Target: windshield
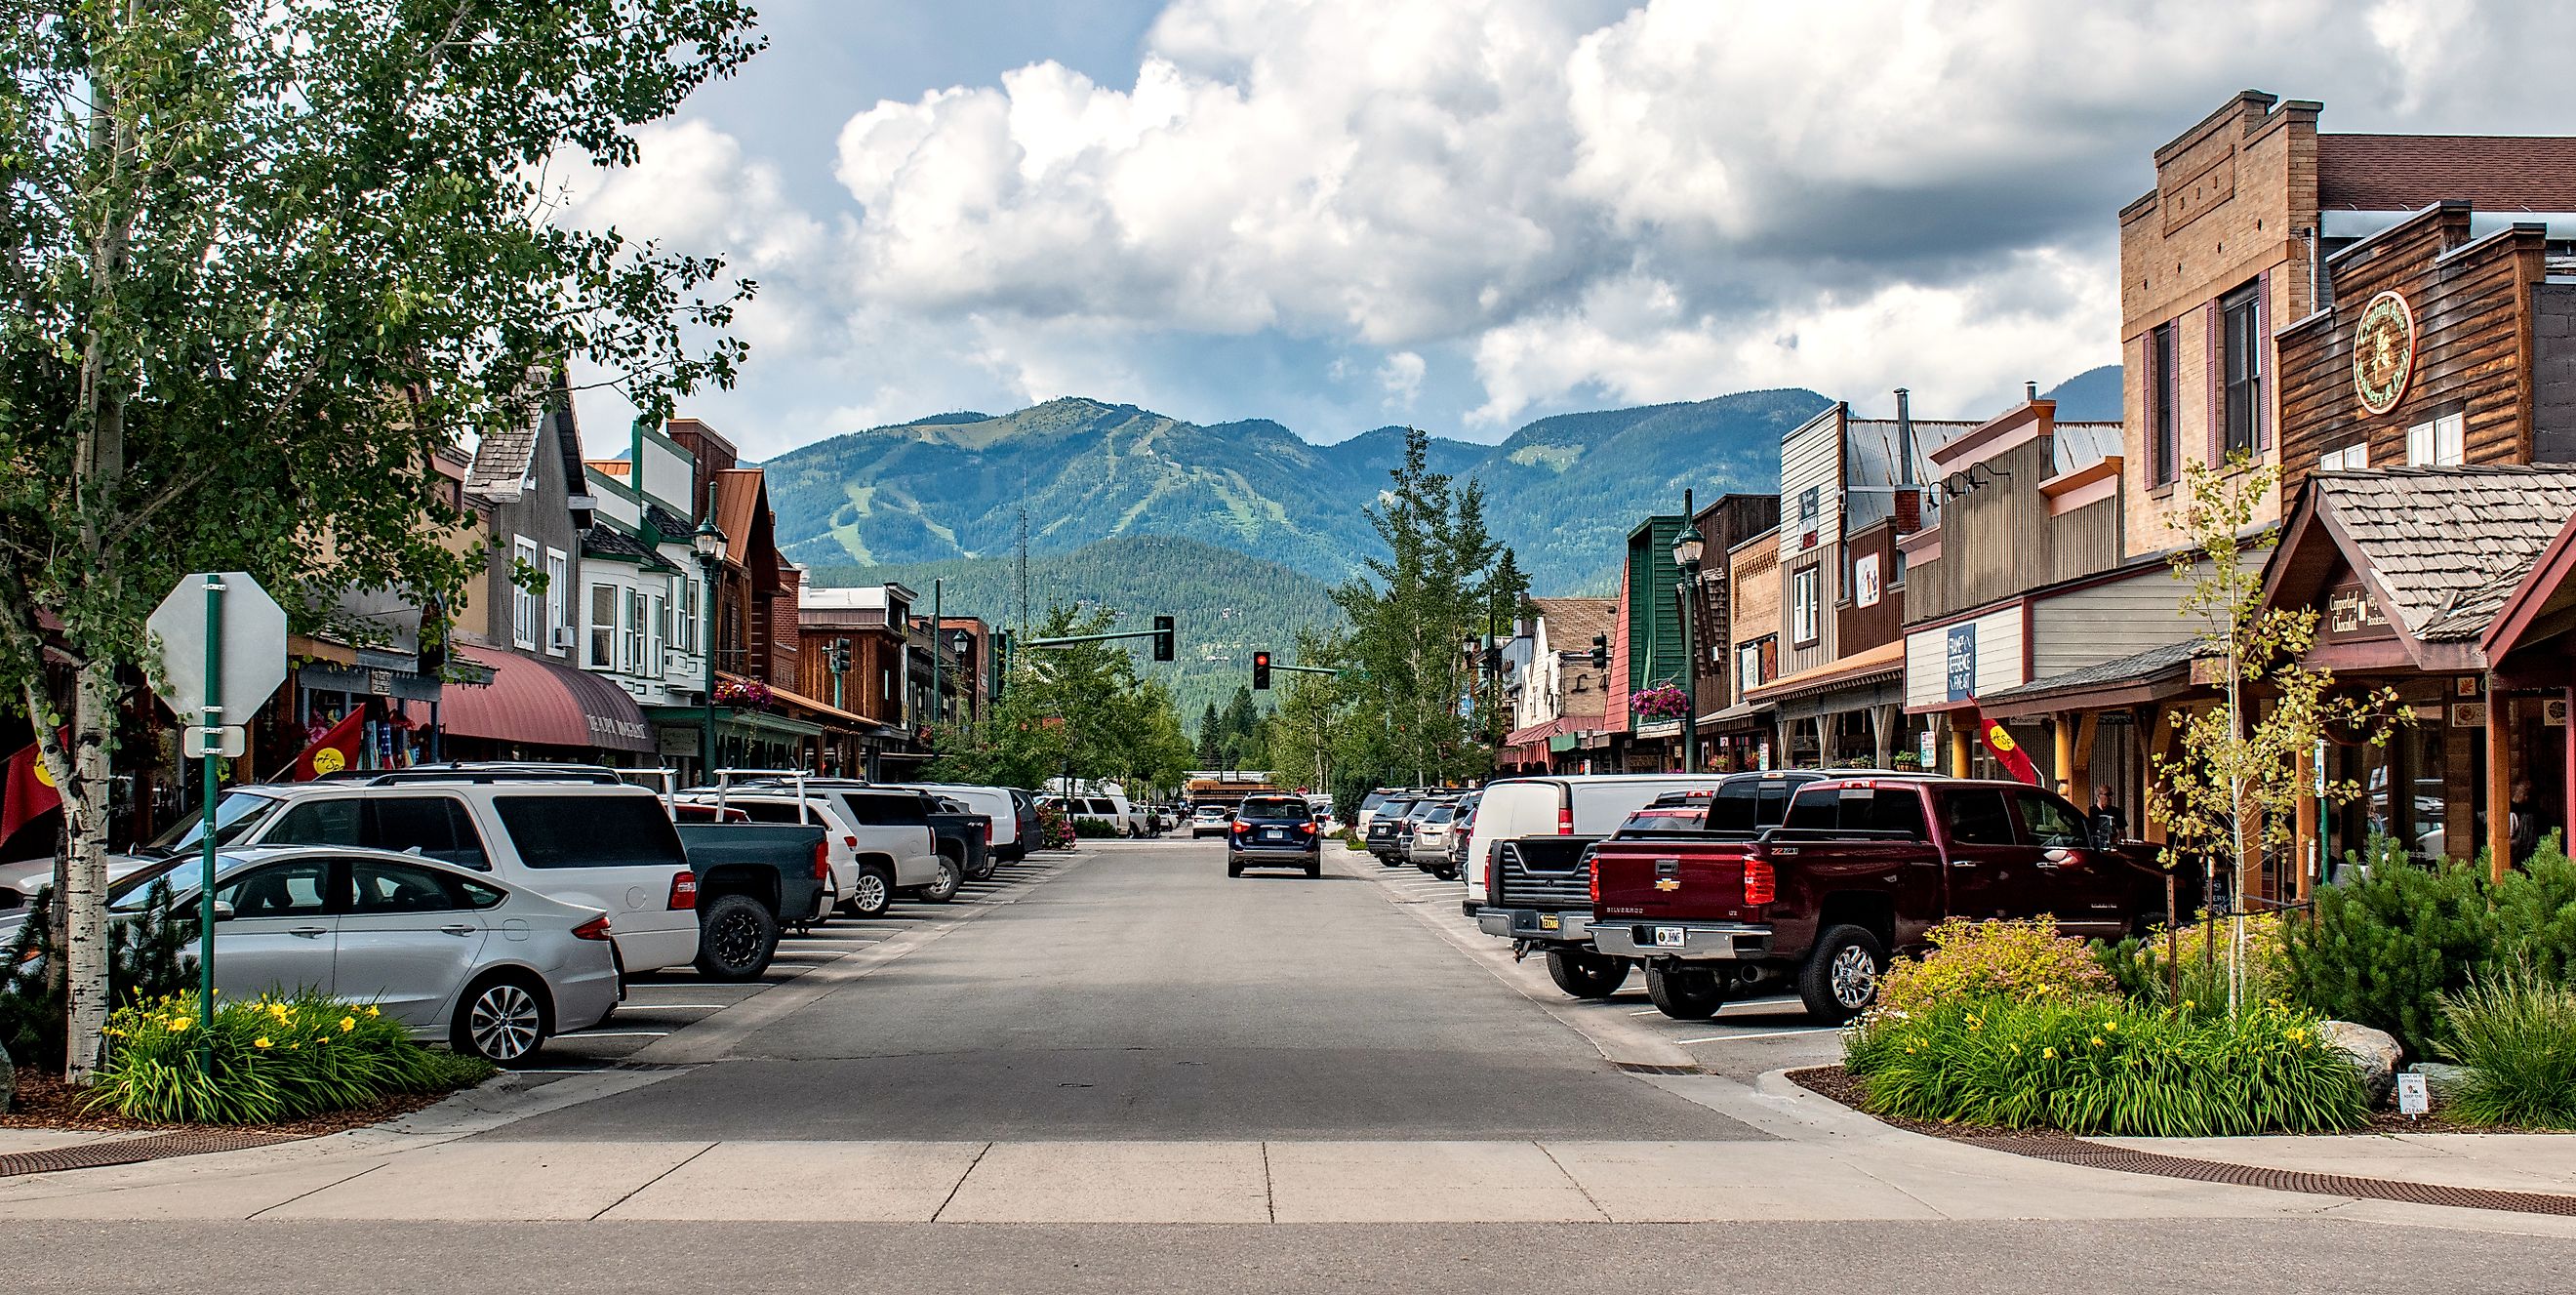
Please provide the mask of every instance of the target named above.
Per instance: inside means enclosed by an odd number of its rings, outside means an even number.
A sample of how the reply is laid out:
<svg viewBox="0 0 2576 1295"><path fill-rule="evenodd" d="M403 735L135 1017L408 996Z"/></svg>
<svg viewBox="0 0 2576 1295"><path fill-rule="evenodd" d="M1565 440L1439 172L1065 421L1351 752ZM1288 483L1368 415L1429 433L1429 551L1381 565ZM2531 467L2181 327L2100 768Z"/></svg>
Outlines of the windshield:
<svg viewBox="0 0 2576 1295"><path fill-rule="evenodd" d="M1391 798L1391 793L1380 791L1373 791L1365 796L1359 807L1365 811L1376 811Z"/></svg>
<svg viewBox="0 0 2576 1295"><path fill-rule="evenodd" d="M120 913L141 912L149 899L153 883L167 878L175 887L186 886L186 890L174 890L173 897L194 894L193 880L200 875L194 870L200 861L193 856L174 856L138 870L114 881L109 888L109 911ZM218 870L231 867L233 860L219 857ZM190 865L183 871L181 864Z"/></svg>
<svg viewBox="0 0 2576 1295"><path fill-rule="evenodd" d="M1453 807L1444 805L1433 808L1421 820L1427 824L1440 824L1450 821L1455 811Z"/></svg>
<svg viewBox="0 0 2576 1295"><path fill-rule="evenodd" d="M272 796L244 791L225 793L216 805L216 844L220 847L231 845L253 834L284 805L284 801ZM203 814L192 814L181 822L174 824L151 843L151 851L182 852L202 845Z"/></svg>

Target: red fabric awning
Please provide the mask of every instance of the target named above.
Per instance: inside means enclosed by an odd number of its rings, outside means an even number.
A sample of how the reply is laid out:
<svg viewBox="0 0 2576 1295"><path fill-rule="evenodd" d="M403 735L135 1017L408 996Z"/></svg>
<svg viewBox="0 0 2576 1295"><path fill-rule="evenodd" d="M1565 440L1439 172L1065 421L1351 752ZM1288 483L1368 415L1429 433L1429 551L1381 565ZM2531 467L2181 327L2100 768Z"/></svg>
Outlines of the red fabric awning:
<svg viewBox="0 0 2576 1295"><path fill-rule="evenodd" d="M652 729L635 701L612 681L584 671L498 650L459 644L457 654L494 672L490 685L447 684L442 688L439 721L447 734L554 747L648 753L656 748Z"/></svg>

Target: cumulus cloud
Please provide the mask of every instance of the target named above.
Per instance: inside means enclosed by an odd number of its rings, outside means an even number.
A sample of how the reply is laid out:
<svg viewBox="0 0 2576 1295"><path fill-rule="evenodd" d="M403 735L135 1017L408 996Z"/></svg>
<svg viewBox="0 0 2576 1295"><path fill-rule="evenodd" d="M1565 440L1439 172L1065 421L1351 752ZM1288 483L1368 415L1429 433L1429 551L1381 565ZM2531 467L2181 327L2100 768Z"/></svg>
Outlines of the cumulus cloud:
<svg viewBox="0 0 2576 1295"><path fill-rule="evenodd" d="M1218 419L1273 412L1251 388L1229 409L1170 389L1170 349L1247 338L1325 345L1366 359L1315 366L1352 418L1437 397L1452 407L1421 412L1496 433L1516 419L1586 401L1692 399L1755 386L1805 385L1843 396L1908 385L1941 412L1973 413L2019 389L2113 359L2117 340L2113 211L2150 183L2150 152L2247 84L2326 101L2328 129L2531 131L2555 128L2546 7L2534 2L2199 0L2072 6L2052 0L1756 5L1657 0L1629 9L1524 0L1174 0L1148 33L1132 82L1106 85L1052 62L853 111L839 134L834 172L849 205L810 215L779 199L774 167L703 124L648 138L645 165L589 201L593 210L719 242L783 282L745 317L756 350L749 383L839 388L785 398L806 417L841 416L971 390L986 403L1082 392Z"/></svg>

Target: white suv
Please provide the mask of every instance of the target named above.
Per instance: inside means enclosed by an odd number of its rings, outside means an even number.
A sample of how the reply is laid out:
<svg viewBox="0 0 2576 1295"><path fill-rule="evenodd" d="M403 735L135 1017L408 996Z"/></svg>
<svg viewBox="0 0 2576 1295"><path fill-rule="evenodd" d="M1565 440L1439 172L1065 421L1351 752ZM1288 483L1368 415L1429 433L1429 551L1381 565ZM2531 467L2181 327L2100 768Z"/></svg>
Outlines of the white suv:
<svg viewBox="0 0 2576 1295"><path fill-rule="evenodd" d="M218 843L227 848L293 845L351 846L412 853L482 872L554 900L606 912L620 965L626 974L690 965L697 956L700 926L695 907L695 880L676 829L658 796L608 778L420 772L355 779L237 787L224 792L216 807ZM187 829L157 843L172 852L191 853L199 849L201 820L190 819Z"/></svg>

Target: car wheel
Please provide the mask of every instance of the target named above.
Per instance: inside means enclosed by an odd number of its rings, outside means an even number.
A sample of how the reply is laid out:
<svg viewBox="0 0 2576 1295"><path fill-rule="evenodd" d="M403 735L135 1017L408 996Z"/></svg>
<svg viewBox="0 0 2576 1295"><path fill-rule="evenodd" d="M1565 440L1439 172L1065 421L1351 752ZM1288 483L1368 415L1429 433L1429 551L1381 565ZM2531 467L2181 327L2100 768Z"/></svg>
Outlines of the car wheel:
<svg viewBox="0 0 2576 1295"><path fill-rule="evenodd" d="M1238 878L1243 875L1244 866L1240 861L1230 858L1227 867L1227 875L1231 878Z"/></svg>
<svg viewBox="0 0 2576 1295"><path fill-rule="evenodd" d="M758 977L770 964L780 932L776 918L758 901L744 894L723 895L700 909L700 948L694 964L703 975L718 981L746 981Z"/></svg>
<svg viewBox="0 0 2576 1295"><path fill-rule="evenodd" d="M1321 866L1320 857L1308 859L1304 866L1304 873L1309 879L1321 878Z"/></svg>
<svg viewBox="0 0 2576 1295"><path fill-rule="evenodd" d="M1654 1006L1668 1017L1681 1020L1705 1020L1716 1014L1724 1002L1724 988L1713 970L1691 966L1670 959L1649 962L1647 968L1647 987Z"/></svg>
<svg viewBox="0 0 2576 1295"><path fill-rule="evenodd" d="M918 891L920 898L929 903L944 904L952 901L963 881L963 867L954 856L944 853L938 856L938 869L936 879Z"/></svg>
<svg viewBox="0 0 2576 1295"><path fill-rule="evenodd" d="M980 867L969 871L968 879L979 882L988 880L996 870L1000 861L996 854L988 850L984 856Z"/></svg>
<svg viewBox="0 0 2576 1295"><path fill-rule="evenodd" d="M1813 1018L1825 1024L1841 1024L1860 1014L1874 1001L1887 966L1887 955L1880 939L1866 928L1841 924L1825 931L1797 977L1800 997Z"/></svg>
<svg viewBox="0 0 2576 1295"><path fill-rule="evenodd" d="M508 1069L528 1065L540 1053L552 1032L551 1008L542 983L523 973L498 973L473 983L461 997L451 1024L450 1047L459 1054L477 1056Z"/></svg>
<svg viewBox="0 0 2576 1295"><path fill-rule="evenodd" d="M1391 868L1399 866L1403 861L1394 857L1380 855L1379 860L1382 866Z"/></svg>
<svg viewBox="0 0 2576 1295"><path fill-rule="evenodd" d="M847 911L855 918L872 919L883 916L891 906L894 890L892 875L882 864L869 863L861 865L854 879Z"/></svg>
<svg viewBox="0 0 2576 1295"><path fill-rule="evenodd" d="M1551 978L1561 990L1570 996L1581 999L1604 999L1613 995L1626 981L1630 970L1628 960L1579 949L1549 949L1547 963Z"/></svg>

